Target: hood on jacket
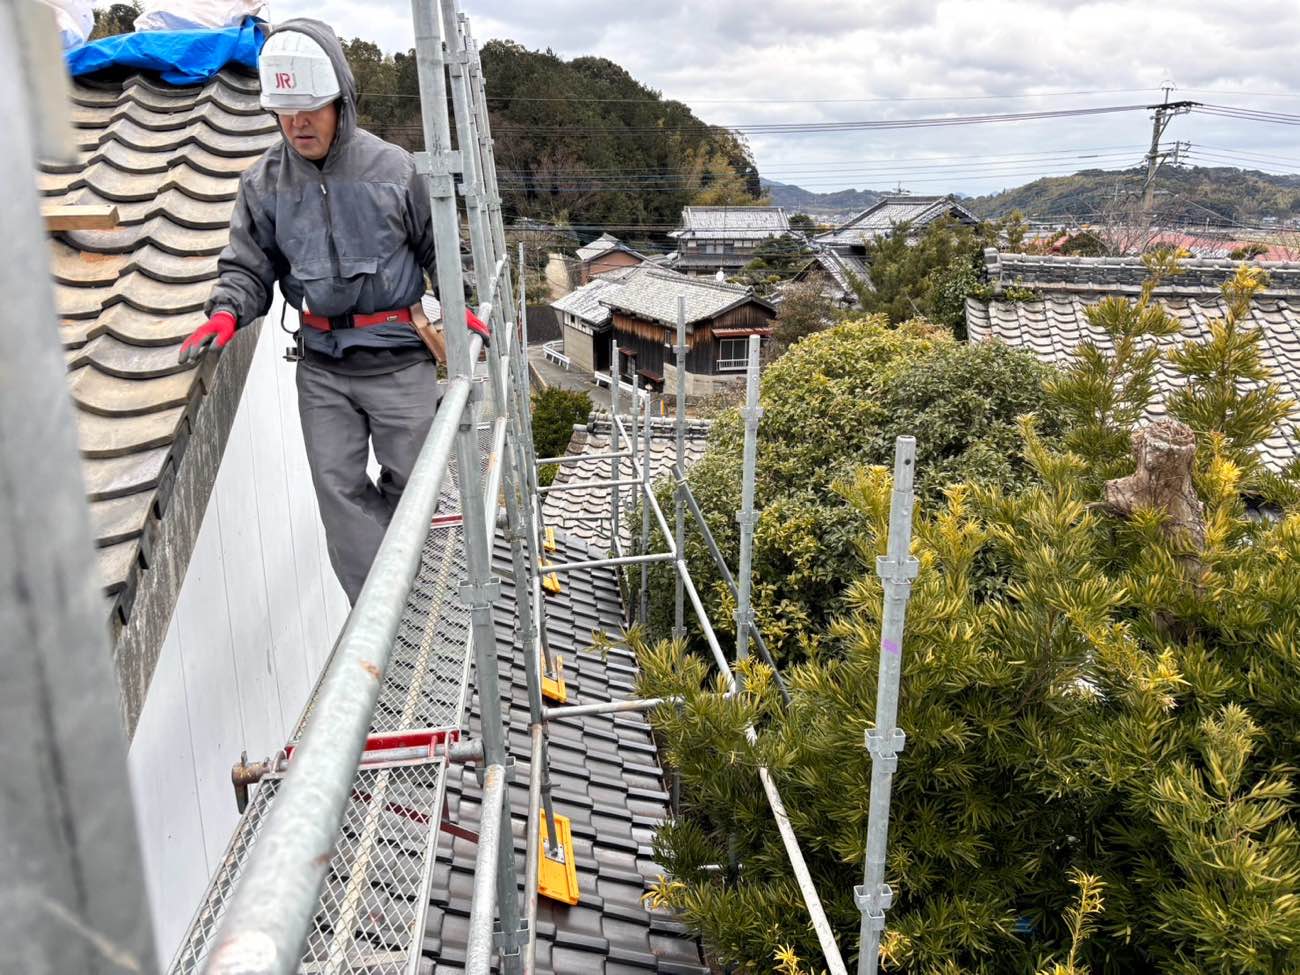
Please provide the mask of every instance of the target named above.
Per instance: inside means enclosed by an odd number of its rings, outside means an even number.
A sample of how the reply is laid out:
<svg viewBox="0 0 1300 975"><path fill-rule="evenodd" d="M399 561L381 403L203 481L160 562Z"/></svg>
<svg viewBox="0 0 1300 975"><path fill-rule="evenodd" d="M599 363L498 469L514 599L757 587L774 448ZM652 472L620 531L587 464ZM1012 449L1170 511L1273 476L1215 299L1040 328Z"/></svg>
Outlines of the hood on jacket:
<svg viewBox="0 0 1300 975"><path fill-rule="evenodd" d="M333 155L336 147L350 141L357 127L356 94L356 81L346 58L340 41L332 28L323 22L308 18L295 18L277 25L268 36L285 31L294 31L304 34L319 44L329 57L339 83L338 118L334 139L326 158ZM286 140L287 147L296 153L291 144Z"/></svg>

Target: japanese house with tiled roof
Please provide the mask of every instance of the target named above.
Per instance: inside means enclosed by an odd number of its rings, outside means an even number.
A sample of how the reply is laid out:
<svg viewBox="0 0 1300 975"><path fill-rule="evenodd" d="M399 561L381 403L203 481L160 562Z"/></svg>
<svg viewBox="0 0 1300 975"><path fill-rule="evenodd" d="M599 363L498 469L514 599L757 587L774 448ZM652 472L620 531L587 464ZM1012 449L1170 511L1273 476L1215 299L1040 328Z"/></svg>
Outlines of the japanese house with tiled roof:
<svg viewBox="0 0 1300 975"><path fill-rule="evenodd" d="M630 247L612 235L605 233L595 240L577 250L576 255L579 263L576 269L576 280L579 285L585 284L613 270L637 266L646 261L646 256Z"/></svg>
<svg viewBox="0 0 1300 975"><path fill-rule="evenodd" d="M932 223L945 217L961 224L974 225L979 219L952 196L931 196L887 195L832 231L817 236L814 241L847 257L861 257L865 255L867 246L879 238L893 234L899 228L905 226L909 237L917 235Z"/></svg>
<svg viewBox="0 0 1300 975"><path fill-rule="evenodd" d="M754 258L754 251L764 241L790 233L789 217L782 207L730 206L687 206L682 211L681 225L669 235L677 240L678 253L672 267L690 275L712 276L720 271L727 275L739 271Z"/></svg>
<svg viewBox="0 0 1300 975"><path fill-rule="evenodd" d="M1137 297L1148 275L1140 257L1064 257L1016 254L985 250L985 274L994 294L988 300L967 298L966 319L970 341L998 341L1028 349L1047 364L1064 365L1084 341L1094 343L1105 355L1114 351L1110 337L1089 322L1086 309L1109 296ZM1261 330L1264 362L1287 397L1300 403L1300 263L1262 262L1258 265L1269 274L1269 285L1253 300L1247 326ZM1240 262L1220 259L1192 259L1182 262L1182 272L1161 283L1154 293L1155 300L1181 323L1181 333L1157 340L1166 349L1209 338L1211 323L1227 311L1221 288L1234 274ZM1262 460L1271 471L1281 471L1300 460L1300 440L1294 427L1284 426L1264 443ZM1162 357L1157 378L1158 393L1149 419L1164 417L1163 400L1181 381ZM1029 289L1037 295L1029 300L1007 297L1007 288Z"/></svg>
<svg viewBox="0 0 1300 975"><path fill-rule="evenodd" d="M633 274L598 295L596 301L610 310L613 337L617 340L621 355L620 374L630 381L635 373L643 384L672 393L677 388L675 356L678 298L685 298L686 344L686 387L688 397L703 396L742 379L747 360L748 336L759 335L765 342L771 334L776 311L773 305L757 296L749 288L698 278L693 278L658 269L645 269Z"/></svg>

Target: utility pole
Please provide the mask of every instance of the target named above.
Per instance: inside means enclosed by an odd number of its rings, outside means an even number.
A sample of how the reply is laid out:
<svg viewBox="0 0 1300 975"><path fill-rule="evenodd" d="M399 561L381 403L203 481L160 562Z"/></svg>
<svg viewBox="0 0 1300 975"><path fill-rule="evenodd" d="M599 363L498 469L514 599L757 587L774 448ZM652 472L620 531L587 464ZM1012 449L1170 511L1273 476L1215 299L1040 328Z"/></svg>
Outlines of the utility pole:
<svg viewBox="0 0 1300 975"><path fill-rule="evenodd" d="M1160 140L1173 117L1187 113L1200 104L1192 101L1169 102L1169 97L1172 87L1167 85L1164 89L1164 100L1160 105L1147 106L1154 112L1152 138L1149 150L1145 158L1147 170L1144 180L1142 196L1142 212L1145 220L1149 223L1154 201L1154 179L1159 168L1163 162L1170 161L1177 164L1182 143L1176 143L1172 149L1161 150Z"/></svg>

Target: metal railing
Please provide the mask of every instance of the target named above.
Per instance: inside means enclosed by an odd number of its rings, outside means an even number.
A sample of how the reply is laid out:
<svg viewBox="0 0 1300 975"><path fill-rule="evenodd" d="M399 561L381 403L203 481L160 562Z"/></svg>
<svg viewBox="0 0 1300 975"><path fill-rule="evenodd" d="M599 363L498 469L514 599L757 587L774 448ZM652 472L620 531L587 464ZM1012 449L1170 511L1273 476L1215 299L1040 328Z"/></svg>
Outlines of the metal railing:
<svg viewBox="0 0 1300 975"><path fill-rule="evenodd" d="M546 359L568 370L571 364L570 358L562 352L564 343L562 339L543 343L543 354Z"/></svg>

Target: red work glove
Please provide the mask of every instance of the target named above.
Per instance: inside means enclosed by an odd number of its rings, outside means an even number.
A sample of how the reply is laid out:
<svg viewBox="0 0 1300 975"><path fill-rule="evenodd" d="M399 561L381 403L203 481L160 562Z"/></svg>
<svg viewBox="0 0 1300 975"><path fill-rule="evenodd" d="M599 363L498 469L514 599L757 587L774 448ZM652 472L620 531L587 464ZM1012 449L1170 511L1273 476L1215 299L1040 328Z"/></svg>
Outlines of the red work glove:
<svg viewBox="0 0 1300 975"><path fill-rule="evenodd" d="M223 348L234 336L237 323L234 315L227 311L217 311L208 321L193 332L183 343L179 351L178 359L182 364L197 361L208 347L214 345L218 349Z"/></svg>
<svg viewBox="0 0 1300 975"><path fill-rule="evenodd" d="M489 326L480 319L477 316L472 310L466 307L466 323L468 328L482 337L485 349L490 343L491 334Z"/></svg>

